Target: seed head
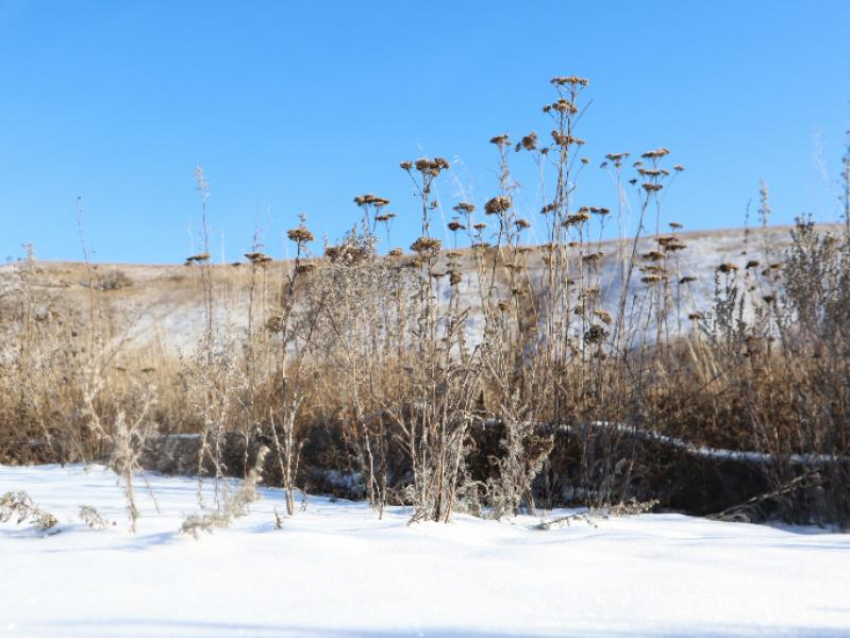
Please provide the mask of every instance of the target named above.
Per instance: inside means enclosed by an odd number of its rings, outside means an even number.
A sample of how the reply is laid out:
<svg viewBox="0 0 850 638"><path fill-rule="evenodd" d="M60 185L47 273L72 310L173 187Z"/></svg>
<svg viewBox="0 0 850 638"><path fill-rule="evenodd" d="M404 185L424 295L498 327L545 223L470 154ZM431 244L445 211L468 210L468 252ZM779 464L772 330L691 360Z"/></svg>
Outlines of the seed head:
<svg viewBox="0 0 850 638"><path fill-rule="evenodd" d="M490 143L497 145L500 148L505 148L511 144L508 134L503 134L491 138Z"/></svg>
<svg viewBox="0 0 850 638"><path fill-rule="evenodd" d="M659 159L665 156L670 153L669 149L662 147L661 148L645 152L641 156L642 158L647 159Z"/></svg>
<svg viewBox="0 0 850 638"><path fill-rule="evenodd" d="M589 85L589 81L590 80L572 75L574 76L561 76L555 77L550 81L552 85L559 86L569 85L574 86L580 86L584 87Z"/></svg>
<svg viewBox="0 0 850 638"><path fill-rule="evenodd" d="M600 324L594 324L583 336L585 342L589 344L598 344L604 341L608 334L608 333Z"/></svg>
<svg viewBox="0 0 850 638"><path fill-rule="evenodd" d="M506 196L497 196L488 201L485 205L485 213L489 215L503 213L509 210L512 206L512 202L510 198Z"/></svg>
<svg viewBox="0 0 850 638"><path fill-rule="evenodd" d="M304 225L289 230L287 234L289 239L299 244L310 242L314 240L314 236Z"/></svg>
<svg viewBox="0 0 850 638"><path fill-rule="evenodd" d="M428 256L430 257L438 254L441 248L441 241L437 239L429 237L419 237L411 246L411 250L423 257Z"/></svg>
<svg viewBox="0 0 850 638"><path fill-rule="evenodd" d="M536 132L532 132L525 136L524 136L519 144L517 144L516 151L523 149L527 151L532 151L536 150L537 146L538 138Z"/></svg>

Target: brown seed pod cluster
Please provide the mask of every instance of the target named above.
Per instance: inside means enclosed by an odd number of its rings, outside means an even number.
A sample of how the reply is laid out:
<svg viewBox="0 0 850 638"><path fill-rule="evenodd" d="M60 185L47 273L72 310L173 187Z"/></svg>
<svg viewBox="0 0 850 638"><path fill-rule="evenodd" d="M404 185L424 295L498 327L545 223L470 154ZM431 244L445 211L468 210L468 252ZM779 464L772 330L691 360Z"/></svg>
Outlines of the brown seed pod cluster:
<svg viewBox="0 0 850 638"><path fill-rule="evenodd" d="M565 85L585 87L589 85L589 81L590 80L573 75L571 76L558 76L551 79L550 83L556 86L565 86Z"/></svg>
<svg viewBox="0 0 850 638"><path fill-rule="evenodd" d="M512 205L512 201L510 197L506 196L498 196L489 200L485 205L485 213L489 215L500 214L509 210Z"/></svg>
<svg viewBox="0 0 850 638"><path fill-rule="evenodd" d="M243 255L249 261L254 264L264 264L272 261L272 258L266 254L261 252L250 252Z"/></svg>
<svg viewBox="0 0 850 638"><path fill-rule="evenodd" d="M537 149L538 137L536 132L532 132L522 138L520 143L517 144L515 149L518 153L522 149L529 151L533 151Z"/></svg>
<svg viewBox="0 0 850 638"><path fill-rule="evenodd" d="M612 323L613 319L610 313L602 309L595 309L594 313L602 322L608 325Z"/></svg>
<svg viewBox="0 0 850 638"><path fill-rule="evenodd" d="M491 138L490 143L494 144L501 148L505 148L511 144L508 134L503 134Z"/></svg>
<svg viewBox="0 0 850 638"><path fill-rule="evenodd" d="M589 221L591 217L589 211L585 210L579 210L577 213L567 216L566 220L563 222L563 226L568 227L575 224L580 224Z"/></svg>
<svg viewBox="0 0 850 638"><path fill-rule="evenodd" d="M453 207L453 210L459 213L467 214L471 214L475 211L475 207L472 203L462 202Z"/></svg>
<svg viewBox="0 0 850 638"><path fill-rule="evenodd" d="M386 206L391 202L388 199L376 196L373 194L370 193L354 197L354 203L359 206L368 206L370 205L379 208Z"/></svg>
<svg viewBox="0 0 850 638"><path fill-rule="evenodd" d="M201 253L187 257L185 261L186 265L190 265L196 263L203 263L209 261L210 257L209 253L203 252L205 253Z"/></svg>
<svg viewBox="0 0 850 638"><path fill-rule="evenodd" d="M641 157L645 159L652 159L654 160L662 158L670 153L669 149L662 147L661 148L648 151L642 154Z"/></svg>
<svg viewBox="0 0 850 638"><path fill-rule="evenodd" d="M441 240L429 237L419 237L411 246L411 250L423 257L430 256L434 256L438 254L441 248Z"/></svg>
<svg viewBox="0 0 850 638"><path fill-rule="evenodd" d="M600 324L593 324L583 336L585 342L589 344L600 344L608 337L608 333Z"/></svg>
<svg viewBox="0 0 850 638"><path fill-rule="evenodd" d="M266 320L265 326L267 331L273 333L278 333L282 331L284 326L284 322L282 316L271 316Z"/></svg>
<svg viewBox="0 0 850 638"><path fill-rule="evenodd" d="M310 242L314 240L314 235L303 225L288 231L287 235L290 240L300 244Z"/></svg>
<svg viewBox="0 0 850 638"><path fill-rule="evenodd" d="M342 244L337 246L330 246L325 249L325 256L333 263L338 263L352 264L363 260L368 255L368 251L365 247L355 246L348 244Z"/></svg>
<svg viewBox="0 0 850 638"><path fill-rule="evenodd" d="M447 170L451 167L446 159L437 157L433 159L423 158L417 159L413 165L417 170L425 176L436 177L443 170ZM407 162L403 164L410 164Z"/></svg>
<svg viewBox="0 0 850 638"><path fill-rule="evenodd" d="M571 135L562 133L556 130L552 130L551 135L555 144L561 147L567 147L573 144L580 146L585 145L585 139L575 137Z"/></svg>

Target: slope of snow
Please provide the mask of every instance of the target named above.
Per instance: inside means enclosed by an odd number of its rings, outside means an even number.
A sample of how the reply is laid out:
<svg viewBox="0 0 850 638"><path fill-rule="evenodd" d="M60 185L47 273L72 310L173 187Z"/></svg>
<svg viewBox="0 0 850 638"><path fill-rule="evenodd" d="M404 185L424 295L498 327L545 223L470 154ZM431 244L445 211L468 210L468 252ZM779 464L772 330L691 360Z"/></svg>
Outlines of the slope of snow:
<svg viewBox="0 0 850 638"><path fill-rule="evenodd" d="M275 529L274 506L282 507L280 490L268 489L234 527L195 539L177 534L183 515L197 511L196 480L149 476L161 513L140 487L139 501L143 514L137 535L128 534L123 498L113 474L102 468L44 466L18 468L0 467L0 492L25 489L37 503L60 518L59 532L46 537L25 526L0 525L0 636L195 636L313 636L635 636L850 636L850 536L797 529L719 523L669 513L597 520L597 528L580 521L547 532L534 529L541 519L523 516L505 524L458 515L454 523L406 525L410 512L392 507L381 522L365 505L314 497L307 498L304 510ZM89 529L76 517L82 504L94 506L117 525L101 532Z"/></svg>

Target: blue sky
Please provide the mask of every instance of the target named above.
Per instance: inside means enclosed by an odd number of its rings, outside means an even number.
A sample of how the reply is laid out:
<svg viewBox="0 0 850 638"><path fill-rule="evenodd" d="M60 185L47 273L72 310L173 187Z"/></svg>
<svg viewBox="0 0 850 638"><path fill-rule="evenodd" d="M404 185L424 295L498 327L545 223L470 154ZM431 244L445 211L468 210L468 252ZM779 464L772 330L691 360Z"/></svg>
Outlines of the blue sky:
<svg viewBox="0 0 850 638"><path fill-rule="evenodd" d="M777 223L787 223L804 211L826 220L836 217L836 179L850 113L849 1L626 2L372 1L353 2L75 1L0 0L0 259L21 257L23 243L32 242L40 259L80 259L75 207L81 196L86 241L98 262L178 262L198 246L199 204L192 180L194 166L203 164L210 187L209 206L216 256L234 260L250 246L255 227L261 228L269 253L286 255L285 232L303 211L317 236L339 237L358 218L352 197L368 191L389 198L398 217L392 239L406 247L416 235L418 220L409 181L397 162L427 154L448 157L455 168L440 179L440 199L448 210L463 187L479 205L495 193L497 155L488 139L505 131L516 139L533 129L546 138L550 127L539 107L553 99L550 77L574 73L592 80L585 96L593 100L580 129L592 164L579 181L576 202L611 207L617 195L598 164L604 153L669 147L672 160L688 167L667 195L664 216L694 229L742 226L747 202L757 198L760 178L770 184ZM516 157L517 176L526 186L518 200L533 219L538 199L526 156Z"/></svg>

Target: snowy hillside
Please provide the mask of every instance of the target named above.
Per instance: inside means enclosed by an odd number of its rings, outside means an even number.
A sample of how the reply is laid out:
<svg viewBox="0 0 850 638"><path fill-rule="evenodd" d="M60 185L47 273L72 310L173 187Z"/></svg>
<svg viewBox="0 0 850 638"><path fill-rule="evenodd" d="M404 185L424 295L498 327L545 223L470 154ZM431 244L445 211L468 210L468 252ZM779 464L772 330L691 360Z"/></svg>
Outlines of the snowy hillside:
<svg viewBox="0 0 850 638"><path fill-rule="evenodd" d="M109 311L108 320L125 350L134 346L161 345L164 351L190 353L203 333L203 295L197 269L186 266L97 265L91 272L81 263L36 262L31 278L33 289L43 305L42 313L46 316L53 312L66 313L85 324L92 276ZM682 315L705 308L713 296L715 268L722 263L733 263L743 270L748 261L757 261L765 268L767 260L778 261L790 243L790 227L773 227L763 231L757 228L747 235L743 229L682 233L677 235L688 248L674 254L672 277L694 277L676 300ZM250 266L215 265L213 276L216 287L216 321L230 326L232 332L244 334L248 321ZM601 307L613 311L616 307L621 285L619 253L630 254L634 248L631 240L590 243L587 249L605 254L597 265ZM460 289L472 311L468 325L473 339L480 330L482 322L475 310L480 299L479 282L475 275L473 259L468 251L462 251L465 274ZM17 304L16 295L22 284L21 264L0 266L0 308L8 318ZM265 290L267 314L275 310L274 299L284 275L292 266L287 262L274 262L265 268L256 286ZM545 289L544 270L539 251L532 251L528 258L527 280L537 291ZM654 237L645 237L638 242L635 252L638 256L658 248ZM641 288L640 273L636 271L630 282L631 294ZM769 257L763 254L766 245L771 253ZM448 297L448 285L443 283L444 293Z"/></svg>

